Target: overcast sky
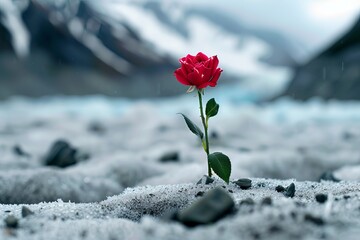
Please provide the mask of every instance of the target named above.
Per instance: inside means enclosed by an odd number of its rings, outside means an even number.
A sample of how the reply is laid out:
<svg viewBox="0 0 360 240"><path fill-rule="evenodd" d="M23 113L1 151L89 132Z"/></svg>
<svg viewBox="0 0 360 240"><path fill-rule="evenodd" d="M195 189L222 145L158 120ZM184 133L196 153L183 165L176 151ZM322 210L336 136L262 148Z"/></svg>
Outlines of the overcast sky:
<svg viewBox="0 0 360 240"><path fill-rule="evenodd" d="M191 3L212 5L223 8L235 15L241 20L251 25L263 27L277 30L294 39L306 44L310 51L321 48L331 42L343 32L347 30L360 15L360 0L225 0L221 1L198 0Z"/></svg>

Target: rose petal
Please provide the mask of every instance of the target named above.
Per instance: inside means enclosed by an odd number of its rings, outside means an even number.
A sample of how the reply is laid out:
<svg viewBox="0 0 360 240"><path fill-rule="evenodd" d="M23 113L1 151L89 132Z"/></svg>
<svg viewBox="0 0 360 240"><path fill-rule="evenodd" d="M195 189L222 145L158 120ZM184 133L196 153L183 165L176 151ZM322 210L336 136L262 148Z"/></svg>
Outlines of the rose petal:
<svg viewBox="0 0 360 240"><path fill-rule="evenodd" d="M217 85L217 82L219 78L221 73L223 70L221 68L217 68L214 75L213 76L213 77L209 83L209 86L214 87Z"/></svg>
<svg viewBox="0 0 360 240"><path fill-rule="evenodd" d="M194 66L191 65L186 62L185 62L181 64L181 68L185 76L190 73L194 71L193 70Z"/></svg>
<svg viewBox="0 0 360 240"><path fill-rule="evenodd" d="M212 78L212 74L213 70L210 68L208 68L202 65L200 68L198 68L201 73L202 78L202 82L207 82L211 80Z"/></svg>
<svg viewBox="0 0 360 240"><path fill-rule="evenodd" d="M185 75L184 75L182 70L181 69L180 67L179 69L175 70L174 74L177 80L181 83L185 85L191 85Z"/></svg>
<svg viewBox="0 0 360 240"><path fill-rule="evenodd" d="M196 58L197 62L203 62L209 59L204 53L200 52L196 55Z"/></svg>
<svg viewBox="0 0 360 240"><path fill-rule="evenodd" d="M189 54L185 57L185 58L188 63L195 64L197 62L196 58L197 57Z"/></svg>
<svg viewBox="0 0 360 240"><path fill-rule="evenodd" d="M214 75L219 63L218 57L216 55L210 58L211 60L211 67L213 70L212 75Z"/></svg>
<svg viewBox="0 0 360 240"><path fill-rule="evenodd" d="M202 80L200 73L197 69L194 69L195 71L187 75L189 82L192 84L190 85L195 85L196 87L201 84L203 83Z"/></svg>

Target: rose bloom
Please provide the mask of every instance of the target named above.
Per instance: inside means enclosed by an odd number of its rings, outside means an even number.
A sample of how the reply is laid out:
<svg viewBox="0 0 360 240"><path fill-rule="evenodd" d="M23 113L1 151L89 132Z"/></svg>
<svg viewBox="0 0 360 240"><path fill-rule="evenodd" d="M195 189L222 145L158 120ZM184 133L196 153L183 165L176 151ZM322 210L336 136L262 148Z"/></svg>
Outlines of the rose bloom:
<svg viewBox="0 0 360 240"><path fill-rule="evenodd" d="M217 56L208 57L204 53L200 52L195 56L189 54L185 57L180 58L179 60L181 67L177 69L174 73L177 80L181 83L185 85L191 86L188 91L192 91L196 88L199 90L206 88L208 86L215 87L222 71L224 71L220 68L218 68L219 61Z"/></svg>

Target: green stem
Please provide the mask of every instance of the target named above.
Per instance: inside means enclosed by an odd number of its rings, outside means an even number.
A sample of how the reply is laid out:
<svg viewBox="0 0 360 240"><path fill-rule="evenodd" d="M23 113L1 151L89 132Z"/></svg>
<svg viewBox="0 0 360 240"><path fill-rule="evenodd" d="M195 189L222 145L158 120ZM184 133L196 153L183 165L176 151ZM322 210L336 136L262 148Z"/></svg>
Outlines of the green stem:
<svg viewBox="0 0 360 240"><path fill-rule="evenodd" d="M198 91L199 103L200 107L201 119L203 124L205 135L205 151L207 155L208 167L208 176L211 177L212 173L210 164L208 160L209 153L209 149L208 132L208 126L204 116L203 106L202 101L202 95L199 89Z"/></svg>

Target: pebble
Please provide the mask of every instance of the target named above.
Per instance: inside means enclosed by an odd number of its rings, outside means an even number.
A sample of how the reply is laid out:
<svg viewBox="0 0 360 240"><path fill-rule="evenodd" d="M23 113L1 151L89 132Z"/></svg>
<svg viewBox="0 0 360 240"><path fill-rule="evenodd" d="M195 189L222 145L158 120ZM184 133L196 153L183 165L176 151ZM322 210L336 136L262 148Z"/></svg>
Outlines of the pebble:
<svg viewBox="0 0 360 240"><path fill-rule="evenodd" d="M320 193L318 194L317 195L316 193L315 198L318 203L325 203L327 201L328 197L326 194Z"/></svg>
<svg viewBox="0 0 360 240"><path fill-rule="evenodd" d="M9 228L17 228L18 226L18 220L15 216L11 215L10 215L6 217L4 221L6 226Z"/></svg>
<svg viewBox="0 0 360 240"><path fill-rule="evenodd" d="M206 185L210 184L214 182L214 179L206 175L204 175L197 183L197 185L201 184L205 184Z"/></svg>
<svg viewBox="0 0 360 240"><path fill-rule="evenodd" d="M26 157L31 157L30 154L26 153L19 145L15 145L13 148L13 151L16 155Z"/></svg>
<svg viewBox="0 0 360 240"><path fill-rule="evenodd" d="M63 168L76 164L78 160L76 157L77 150L72 147L69 143L63 140L57 140L51 147L49 151L45 157L45 164L48 166L55 166Z"/></svg>
<svg viewBox="0 0 360 240"><path fill-rule="evenodd" d="M195 197L199 197L203 196L205 192L201 191L200 191L196 193Z"/></svg>
<svg viewBox="0 0 360 240"><path fill-rule="evenodd" d="M296 184L292 183L285 189L284 195L287 197L291 197L290 198L294 197L296 189L295 191L295 185Z"/></svg>
<svg viewBox="0 0 360 240"><path fill-rule="evenodd" d="M106 133L106 129L101 123L97 122L91 122L88 127L88 131L101 135L104 135L102 134Z"/></svg>
<svg viewBox="0 0 360 240"><path fill-rule="evenodd" d="M279 185L277 186L276 186L275 190L278 192L284 192L285 191L285 187L281 186L283 185Z"/></svg>
<svg viewBox="0 0 360 240"><path fill-rule="evenodd" d="M265 197L263 200L262 198L261 205L265 205L269 206L272 205L272 198L270 197Z"/></svg>
<svg viewBox="0 0 360 240"><path fill-rule="evenodd" d="M34 214L35 213L28 208L29 207L23 206L21 211L22 217L26 218L24 217L26 217Z"/></svg>
<svg viewBox="0 0 360 240"><path fill-rule="evenodd" d="M232 198L227 191L219 187L217 187L204 194L204 196L190 205L190 206L184 209L179 211L177 215L177 220L187 226L192 227L199 225L201 225L213 223L221 219L231 213L234 209L235 204Z"/></svg>
<svg viewBox="0 0 360 240"><path fill-rule="evenodd" d="M326 172L325 172L320 176L319 181L323 180L326 181L340 182L340 179L336 178L333 173L334 172L328 171Z"/></svg>
<svg viewBox="0 0 360 240"><path fill-rule="evenodd" d="M305 214L304 219L306 221L308 221L316 225L319 225L320 226L325 224L325 222L321 217L317 217L310 214Z"/></svg>
<svg viewBox="0 0 360 240"><path fill-rule="evenodd" d="M174 151L175 152L169 152L164 154L159 160L161 162L178 162L180 158L179 157L179 153Z"/></svg>
<svg viewBox="0 0 360 240"><path fill-rule="evenodd" d="M241 179L236 180L238 181L232 182L234 183L240 187L240 188L244 190L249 189L252 185L252 181L249 179L245 178L241 178Z"/></svg>

